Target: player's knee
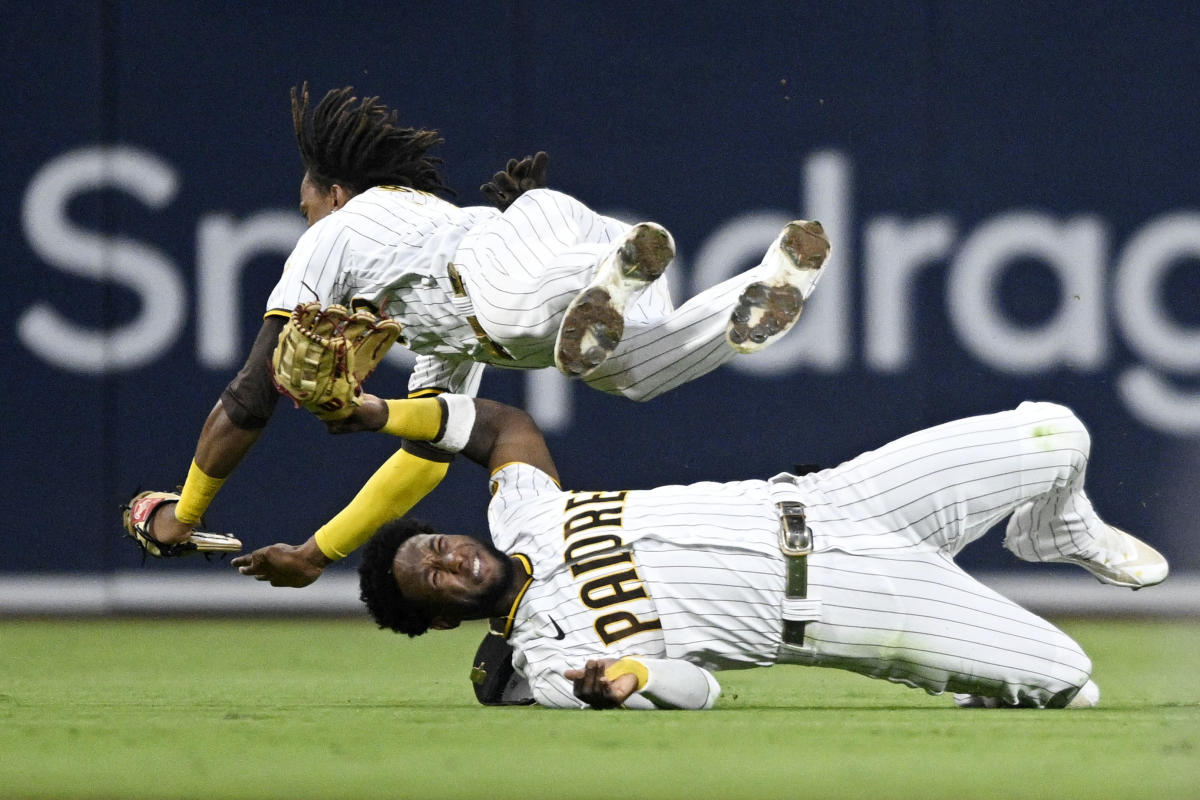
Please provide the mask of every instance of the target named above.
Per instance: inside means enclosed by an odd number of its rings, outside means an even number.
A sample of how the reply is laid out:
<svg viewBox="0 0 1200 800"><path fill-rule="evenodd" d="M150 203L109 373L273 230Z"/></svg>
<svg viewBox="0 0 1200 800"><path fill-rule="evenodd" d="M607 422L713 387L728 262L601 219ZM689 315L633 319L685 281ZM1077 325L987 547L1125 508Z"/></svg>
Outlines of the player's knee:
<svg viewBox="0 0 1200 800"><path fill-rule="evenodd" d="M1064 454L1073 470L1084 470L1090 453L1091 441L1090 434L1085 425L1069 407L1049 402L1027 402L1021 404L1020 409L1031 416L1030 430L1035 440L1045 449Z"/></svg>
<svg viewBox="0 0 1200 800"><path fill-rule="evenodd" d="M1049 663L1051 666L1045 674L1046 681L1040 686L1037 692L1040 698L1039 704L1054 708L1065 706L1076 693L1089 681L1093 669L1092 661L1075 640L1060 630L1055 629L1047 641L1054 647Z"/></svg>
<svg viewBox="0 0 1200 800"><path fill-rule="evenodd" d="M1069 680L1073 685L1081 686L1090 678L1093 667L1091 659L1083 650L1081 645L1068 635L1060 632L1061 638L1059 645L1059 660L1071 673Z"/></svg>
<svg viewBox="0 0 1200 800"><path fill-rule="evenodd" d="M1061 662L1066 673L1065 679L1072 687L1082 688L1090 678L1093 667L1092 661L1075 641L1064 635L1067 640L1068 645L1060 649Z"/></svg>

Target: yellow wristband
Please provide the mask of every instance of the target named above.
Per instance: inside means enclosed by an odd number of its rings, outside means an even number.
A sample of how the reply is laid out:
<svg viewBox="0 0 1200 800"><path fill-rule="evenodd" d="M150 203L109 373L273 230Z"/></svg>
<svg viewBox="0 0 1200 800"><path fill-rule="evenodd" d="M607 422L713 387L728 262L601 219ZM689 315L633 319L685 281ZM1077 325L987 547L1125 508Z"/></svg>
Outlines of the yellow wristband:
<svg viewBox="0 0 1200 800"><path fill-rule="evenodd" d="M193 460L178 503L175 510L176 519L184 524L193 525L199 523L202 516L225 481L225 478L215 478L208 475Z"/></svg>
<svg viewBox="0 0 1200 800"><path fill-rule="evenodd" d="M442 407L436 397L393 400L385 400L388 411L388 418L381 430L382 432L416 441L431 441L437 438L442 426Z"/></svg>
<svg viewBox="0 0 1200 800"><path fill-rule="evenodd" d="M649 679L648 669L645 665L634 659L626 657L618 660L607 668L605 672L605 678L612 681L626 674L631 674L635 676L637 682L636 691L641 691L646 685Z"/></svg>

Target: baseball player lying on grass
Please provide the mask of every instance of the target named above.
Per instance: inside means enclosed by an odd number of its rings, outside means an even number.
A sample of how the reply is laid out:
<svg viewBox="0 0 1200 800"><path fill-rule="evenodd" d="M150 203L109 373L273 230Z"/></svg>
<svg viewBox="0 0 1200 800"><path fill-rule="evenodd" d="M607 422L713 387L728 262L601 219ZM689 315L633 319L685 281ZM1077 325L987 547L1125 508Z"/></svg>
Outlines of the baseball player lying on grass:
<svg viewBox="0 0 1200 800"><path fill-rule="evenodd" d="M369 540L360 569L362 598L379 626L414 636L472 619L492 618L513 649L513 665L537 703L551 707L711 708L721 690L712 672L785 663L841 668L938 693L950 691L965 706L1087 707L1099 701L1089 658L1067 634L976 581L954 563L954 555L1007 516L1006 547L1022 560L1077 563L1105 583L1137 589L1161 582L1167 575L1166 559L1146 544L1100 520L1084 490L1090 435L1070 409L1047 402L1027 402L1010 411L962 419L912 434L830 469L800 476L627 491L564 491L540 431L523 411L489 401L445 394L436 398L385 401L368 395L340 430L379 430L461 453L490 469L492 493L488 514L494 548L468 536L450 535L405 518L387 523ZM269 579L255 553L231 562L244 574Z"/></svg>
<svg viewBox="0 0 1200 800"><path fill-rule="evenodd" d="M304 303L373 312L389 319L391 341L373 338L374 363L396 339L419 355L408 386L410 398L446 392L476 395L484 364L527 370L554 366L602 391L644 401L709 372L740 353L751 353L770 345L793 326L817 283L830 246L818 222L795 221L784 228L759 264L674 308L662 275L675 255L671 234L651 221L631 225L600 215L568 195L545 188L546 154L515 161L481 188L494 207L458 207L435 195L447 191L429 149L442 141L437 132L399 127L395 113L372 97L359 101L351 87L330 91L312 108L307 85L292 94L293 122L306 171L300 187L300 210L311 226L297 244L267 302L265 320L243 368L224 391L202 429L181 496L156 491L133 498L126 511L128 532L152 555L239 549L235 539L189 538L219 489L261 434L278 401L268 365L293 309ZM272 546L279 573L291 587L310 584L330 562L350 554L384 521L403 514L441 482L452 456L419 444L406 443L347 506L300 547ZM351 413L347 406L312 407L327 422ZM328 329L345 318L308 321Z"/></svg>

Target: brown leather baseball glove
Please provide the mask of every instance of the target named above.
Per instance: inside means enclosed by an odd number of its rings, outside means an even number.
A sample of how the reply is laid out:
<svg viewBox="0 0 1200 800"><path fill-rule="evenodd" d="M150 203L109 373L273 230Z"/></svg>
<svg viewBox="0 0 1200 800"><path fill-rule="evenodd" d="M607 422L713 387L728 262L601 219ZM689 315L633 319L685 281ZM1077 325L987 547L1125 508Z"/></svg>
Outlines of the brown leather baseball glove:
<svg viewBox="0 0 1200 800"><path fill-rule="evenodd" d="M333 305L323 310L318 302L297 305L280 335L272 360L273 379L278 390L292 399L298 407L302 407L327 422L347 418L361 402L362 383L378 365L390 347L400 337L401 327L397 321L379 318L365 310L352 314L343 306Z"/></svg>

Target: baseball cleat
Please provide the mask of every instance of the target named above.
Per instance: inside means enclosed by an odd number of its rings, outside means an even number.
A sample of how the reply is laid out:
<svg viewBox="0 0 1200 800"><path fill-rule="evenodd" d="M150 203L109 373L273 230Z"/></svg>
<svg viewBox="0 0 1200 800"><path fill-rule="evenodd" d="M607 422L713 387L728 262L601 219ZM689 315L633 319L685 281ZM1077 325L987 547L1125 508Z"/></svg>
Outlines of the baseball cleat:
<svg viewBox="0 0 1200 800"><path fill-rule="evenodd" d="M1066 706L1066 708L1089 708L1098 706L1100 699L1100 691L1097 684L1090 679L1085 684Z"/></svg>
<svg viewBox="0 0 1200 800"><path fill-rule="evenodd" d="M953 698L956 706L960 708L1019 708L1027 706L1019 704L1014 705L1000 698L964 693L954 693ZM1089 679L1064 707L1069 708L1091 708L1099 705L1100 691L1096 683Z"/></svg>
<svg viewBox="0 0 1200 800"><path fill-rule="evenodd" d="M819 222L798 220L787 225L768 251L763 263L771 269L769 277L751 284L742 292L731 314L726 333L729 346L741 353L752 353L763 349L786 333L799 318L805 303L814 290L822 273L821 268L830 254L830 243Z"/></svg>
<svg viewBox="0 0 1200 800"><path fill-rule="evenodd" d="M1086 569L1102 582L1135 590L1160 583L1166 578L1169 570L1168 562L1159 552L1149 545L1124 531L1109 525L1108 534L1097 541L1099 549L1096 557L1088 558L1078 554L1051 559L1056 562L1076 564Z"/></svg>
<svg viewBox="0 0 1200 800"><path fill-rule="evenodd" d="M633 227L607 257L601 262L591 283L568 306L561 322L555 346L555 363L559 370L571 377L584 377L597 368L617 348L624 331L624 308L635 292L661 276L674 257L674 243L669 231L654 223L644 222Z"/></svg>
<svg viewBox="0 0 1200 800"><path fill-rule="evenodd" d="M1001 698L965 693L955 693L953 696L954 703L959 708L996 708L1013 707L1003 702Z"/></svg>

